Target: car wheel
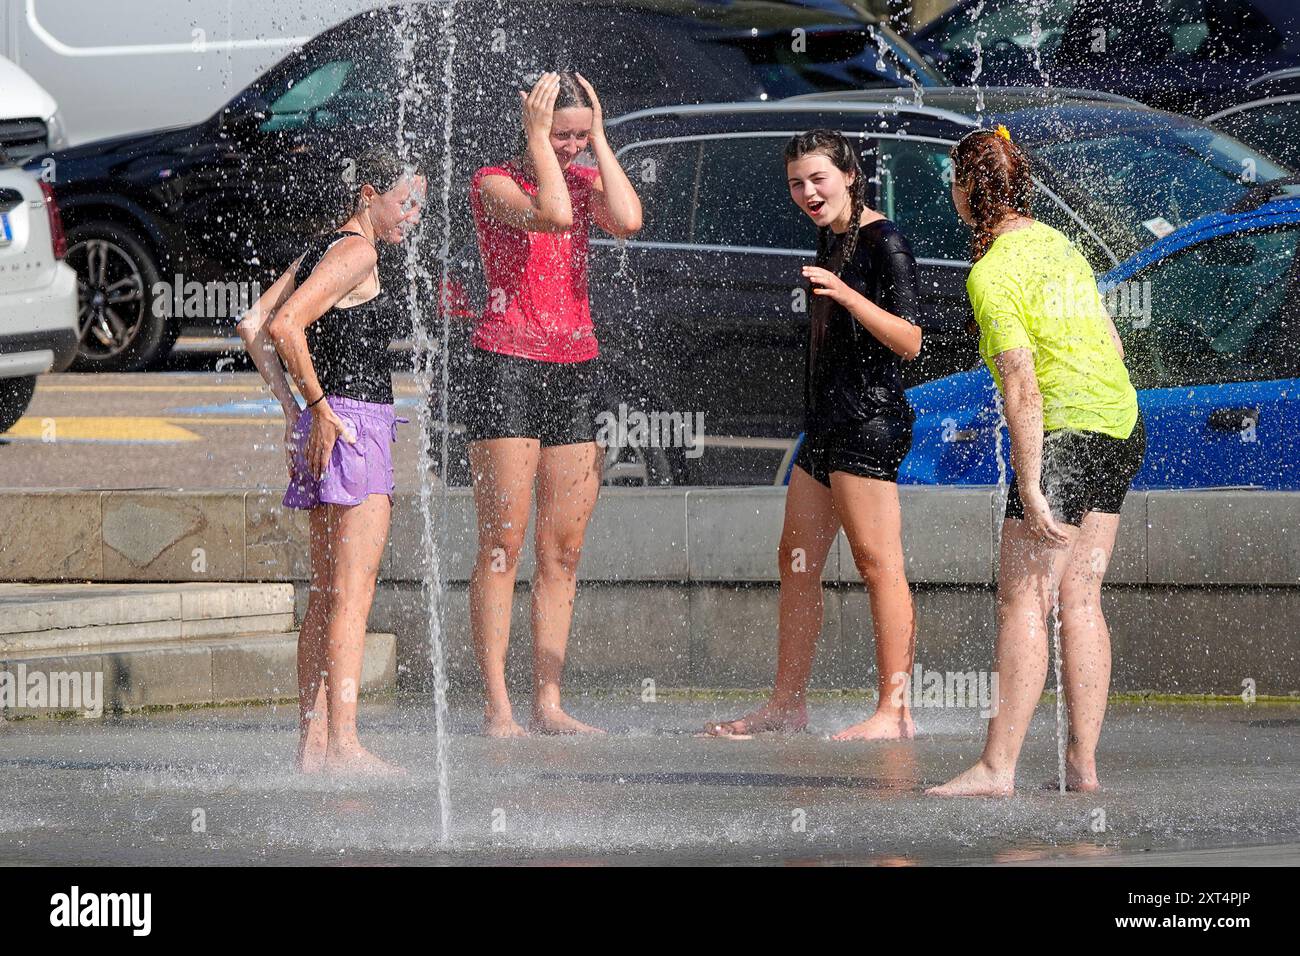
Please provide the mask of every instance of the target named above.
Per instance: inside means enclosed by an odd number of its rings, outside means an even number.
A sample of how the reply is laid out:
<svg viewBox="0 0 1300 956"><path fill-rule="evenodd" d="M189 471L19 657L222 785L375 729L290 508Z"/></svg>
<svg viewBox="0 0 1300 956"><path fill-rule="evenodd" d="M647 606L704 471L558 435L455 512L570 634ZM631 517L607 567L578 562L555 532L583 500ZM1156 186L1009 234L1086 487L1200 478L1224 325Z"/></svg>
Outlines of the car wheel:
<svg viewBox="0 0 1300 956"><path fill-rule="evenodd" d="M177 339L178 328L166 310L156 314L152 290L161 279L153 255L135 235L114 223L92 222L69 229L66 261L77 272L79 297L78 316L79 338L78 357L73 368L80 371L138 371L163 362Z"/></svg>
<svg viewBox="0 0 1300 956"><path fill-rule="evenodd" d="M32 399L36 384L36 376L27 376L0 380L0 433L7 432L25 413Z"/></svg>

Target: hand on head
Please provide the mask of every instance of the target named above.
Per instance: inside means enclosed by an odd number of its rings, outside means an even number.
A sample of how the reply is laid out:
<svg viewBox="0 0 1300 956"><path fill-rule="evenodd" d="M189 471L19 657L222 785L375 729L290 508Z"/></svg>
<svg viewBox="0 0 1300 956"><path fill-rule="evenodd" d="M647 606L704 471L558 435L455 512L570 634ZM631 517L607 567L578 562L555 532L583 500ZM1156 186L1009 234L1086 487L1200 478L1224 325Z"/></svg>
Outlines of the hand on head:
<svg viewBox="0 0 1300 956"><path fill-rule="evenodd" d="M521 102L524 128L529 136L548 137L551 131L555 104L560 88L560 78L557 72L545 72L538 80L530 92L519 91Z"/></svg>

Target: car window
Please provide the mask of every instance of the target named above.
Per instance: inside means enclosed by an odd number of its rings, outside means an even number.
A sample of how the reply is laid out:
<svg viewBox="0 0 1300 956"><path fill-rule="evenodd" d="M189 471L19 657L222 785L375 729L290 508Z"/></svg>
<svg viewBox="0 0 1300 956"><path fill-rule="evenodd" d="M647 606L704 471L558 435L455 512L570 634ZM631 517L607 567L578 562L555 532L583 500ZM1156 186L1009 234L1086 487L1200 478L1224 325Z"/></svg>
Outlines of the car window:
<svg viewBox="0 0 1300 956"><path fill-rule="evenodd" d="M879 145L879 211L894 222L907 237L916 257L970 261L970 233L958 216L951 200L952 165L947 144L901 139L881 139Z"/></svg>
<svg viewBox="0 0 1300 956"><path fill-rule="evenodd" d="M847 6L838 4L777 4L760 0L736 0L732 2L697 6L700 23L694 29L693 39L724 54L739 50L769 97L781 97L814 92L908 85L914 80L925 85L941 85L945 78L888 29L870 24Z"/></svg>
<svg viewBox="0 0 1300 956"><path fill-rule="evenodd" d="M635 145L620 153L620 160L641 200L643 209L643 227L635 238L639 241L686 244L690 242L699 168L700 143L697 139L641 146Z"/></svg>
<svg viewBox="0 0 1300 956"><path fill-rule="evenodd" d="M1300 168L1300 97L1292 101L1266 104L1239 111L1214 121L1214 125L1292 168Z"/></svg>
<svg viewBox="0 0 1300 956"><path fill-rule="evenodd" d="M986 56L1041 58L1042 69L1064 66L1151 63L1182 58L1223 59L1265 55L1281 48L1287 40L1251 0L1045 0L1031 4L1021 0L990 0L949 16L928 38L955 61L969 65L977 39Z"/></svg>
<svg viewBox="0 0 1300 956"><path fill-rule="evenodd" d="M1041 189L1036 189L1033 204L1035 218L1065 234L1084 257L1098 276L1117 266L1117 259L1092 236L1077 217L1064 208L1058 200Z"/></svg>
<svg viewBox="0 0 1300 956"><path fill-rule="evenodd" d="M1128 353L1126 358L1136 386L1144 388L1281 379L1300 377L1300 298L1300 260L1297 255L1300 229L1293 227L1284 230L1232 234L1205 241L1149 268L1108 297Z"/></svg>
<svg viewBox="0 0 1300 956"><path fill-rule="evenodd" d="M363 127L377 125L385 114L391 111L394 100L392 73L386 74L381 62L382 56L377 53L373 56L330 58L312 68L303 76L286 79L280 89L271 91L271 115L262 125L262 130L269 133L308 128Z"/></svg>
<svg viewBox="0 0 1300 956"><path fill-rule="evenodd" d="M773 249L815 249L816 229L790 198L782 152L787 137L783 135L703 140L693 241L698 244L753 247Z"/></svg>
<svg viewBox="0 0 1300 956"><path fill-rule="evenodd" d="M1161 118L1160 114L1143 114L1141 124L1105 129L1035 145L1034 152L1051 174L1051 185L1069 205L1106 236L1115 254L1126 258L1175 228L1208 213L1225 209L1259 183L1289 175L1282 167L1231 137L1203 125ZM1287 187L1289 194L1297 194L1297 187Z"/></svg>

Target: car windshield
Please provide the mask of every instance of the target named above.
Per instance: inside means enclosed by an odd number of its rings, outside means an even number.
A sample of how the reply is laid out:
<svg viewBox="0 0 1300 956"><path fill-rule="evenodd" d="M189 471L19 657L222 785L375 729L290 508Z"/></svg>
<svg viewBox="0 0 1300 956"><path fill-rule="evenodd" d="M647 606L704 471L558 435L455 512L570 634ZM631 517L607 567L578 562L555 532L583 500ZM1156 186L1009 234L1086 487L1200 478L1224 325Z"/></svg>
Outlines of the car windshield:
<svg viewBox="0 0 1300 956"><path fill-rule="evenodd" d="M1141 125L1108 129L1033 148L1052 184L1074 209L1088 211L1084 218L1101 226L1114 252L1121 258L1134 253L1169 232L1201 216L1225 209L1258 185L1287 176L1291 173L1233 138L1199 124L1178 122L1155 113L1143 115ZM1282 195L1300 195L1300 186L1281 187Z"/></svg>
<svg viewBox="0 0 1300 956"><path fill-rule="evenodd" d="M1094 61L1104 52L1123 57L1140 54L1148 62L1167 60L1200 60L1273 54L1296 43L1292 13L1280 8L1294 0L1280 0L1210 4L1202 0L987 0L951 11L923 33L922 49L931 55L963 63L977 57L977 45L986 57L1025 56L1033 67L1047 69L1075 62ZM1144 24L1141 30L1132 28L1134 23Z"/></svg>

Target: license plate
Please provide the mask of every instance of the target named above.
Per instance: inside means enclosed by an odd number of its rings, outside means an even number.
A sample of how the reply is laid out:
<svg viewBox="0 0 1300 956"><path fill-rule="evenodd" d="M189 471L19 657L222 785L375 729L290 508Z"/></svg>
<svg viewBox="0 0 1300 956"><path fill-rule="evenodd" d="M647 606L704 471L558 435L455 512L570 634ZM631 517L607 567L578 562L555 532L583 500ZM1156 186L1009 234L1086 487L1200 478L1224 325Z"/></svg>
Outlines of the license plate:
<svg viewBox="0 0 1300 956"><path fill-rule="evenodd" d="M0 213L0 246L6 246L12 243L13 236L9 217L7 213Z"/></svg>

